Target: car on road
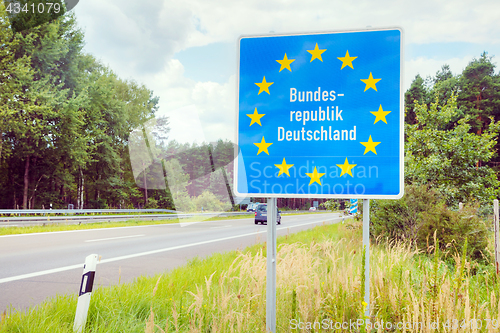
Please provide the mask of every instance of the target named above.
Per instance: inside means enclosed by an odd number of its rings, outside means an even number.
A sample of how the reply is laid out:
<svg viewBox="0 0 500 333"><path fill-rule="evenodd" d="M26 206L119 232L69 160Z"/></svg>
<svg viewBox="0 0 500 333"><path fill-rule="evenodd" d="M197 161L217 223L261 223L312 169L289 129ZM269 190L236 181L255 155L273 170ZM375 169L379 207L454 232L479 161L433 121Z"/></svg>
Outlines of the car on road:
<svg viewBox="0 0 500 333"><path fill-rule="evenodd" d="M263 223L267 224L267 204L258 204L256 208L255 215L255 224ZM277 209L277 224L281 224L281 211Z"/></svg>
<svg viewBox="0 0 500 333"><path fill-rule="evenodd" d="M311 207L310 206L309 211L315 211L318 209L315 207Z"/></svg>
<svg viewBox="0 0 500 333"><path fill-rule="evenodd" d="M247 212L255 212L256 206L259 204L257 203L250 203L247 207Z"/></svg>

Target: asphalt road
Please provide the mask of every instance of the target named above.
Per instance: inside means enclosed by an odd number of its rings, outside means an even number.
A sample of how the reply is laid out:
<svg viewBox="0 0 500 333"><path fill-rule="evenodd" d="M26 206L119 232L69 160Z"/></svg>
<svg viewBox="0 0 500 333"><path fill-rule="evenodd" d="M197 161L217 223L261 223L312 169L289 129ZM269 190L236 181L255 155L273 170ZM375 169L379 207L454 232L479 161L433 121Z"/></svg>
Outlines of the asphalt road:
<svg viewBox="0 0 500 333"><path fill-rule="evenodd" d="M208 221L187 223L86 230L4 236L0 236L0 313L9 308L16 311L24 311L29 307L39 304L49 297L59 294L78 294L85 257L94 253L102 257L97 266L94 288L131 281L142 275L154 275L184 264L190 259L197 256L201 258L219 252L241 249L256 243L266 242L267 225L254 225L253 219L235 219L220 221ZM322 223L334 223L342 220L338 214L307 214L283 216L281 225L277 225L278 236L311 228Z"/></svg>

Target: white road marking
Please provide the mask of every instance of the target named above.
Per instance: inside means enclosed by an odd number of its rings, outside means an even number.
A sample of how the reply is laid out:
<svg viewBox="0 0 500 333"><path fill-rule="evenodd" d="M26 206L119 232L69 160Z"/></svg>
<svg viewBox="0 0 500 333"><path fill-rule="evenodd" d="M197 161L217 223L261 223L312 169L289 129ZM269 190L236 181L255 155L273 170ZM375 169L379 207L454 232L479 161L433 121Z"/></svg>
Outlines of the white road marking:
<svg viewBox="0 0 500 333"><path fill-rule="evenodd" d="M139 235L135 235L125 236L109 238L97 239L91 240L87 240L84 242L92 242L103 241L119 239L129 238L136 237L146 236L143 234Z"/></svg>
<svg viewBox="0 0 500 333"><path fill-rule="evenodd" d="M211 240L188 244L172 247L149 251L107 259L101 260L98 264L113 262L123 260L144 256L158 253L176 250L195 246L213 243L222 241L235 239L259 234L263 233L267 233L267 227L266 230L258 231L235 236L227 237ZM0 279L0 284L35 277L76 269L83 269L84 263L73 265L47 270L10 277ZM299 224L292 226L283 226L276 229L281 230L307 225L321 223L331 220L341 220L340 216L335 218Z"/></svg>
<svg viewBox="0 0 500 333"><path fill-rule="evenodd" d="M211 229L226 228L233 226L231 225L224 225L226 226L212 227L211 228Z"/></svg>
<svg viewBox="0 0 500 333"><path fill-rule="evenodd" d="M35 233L20 234L6 235L0 235L0 238L15 237L31 236L44 235L49 235L65 233L72 233L94 231L100 231L118 229L139 228L158 227L181 226L181 227L190 225L191 224L202 223L200 222L182 222L178 223L171 223L148 225L135 226L123 227L102 228L88 229L76 230L56 231ZM203 221L203 223L214 223L221 222L219 219L214 221ZM223 220L227 222L230 221L242 221L246 219L238 219L236 220Z"/></svg>

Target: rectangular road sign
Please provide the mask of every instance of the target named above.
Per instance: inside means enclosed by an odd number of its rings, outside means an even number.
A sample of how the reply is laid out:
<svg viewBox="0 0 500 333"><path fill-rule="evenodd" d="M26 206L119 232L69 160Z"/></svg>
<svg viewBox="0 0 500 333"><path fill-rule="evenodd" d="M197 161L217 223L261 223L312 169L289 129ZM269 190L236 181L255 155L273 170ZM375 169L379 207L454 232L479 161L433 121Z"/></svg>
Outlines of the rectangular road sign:
<svg viewBox="0 0 500 333"><path fill-rule="evenodd" d="M402 29L385 29L289 35L248 36L239 38L237 121L237 157L235 167L235 188L237 195L258 197L399 198L403 195L403 124L404 118L402 92Z"/></svg>
<svg viewBox="0 0 500 333"><path fill-rule="evenodd" d="M356 214L358 211L358 199L350 199L350 206L349 213L352 214Z"/></svg>

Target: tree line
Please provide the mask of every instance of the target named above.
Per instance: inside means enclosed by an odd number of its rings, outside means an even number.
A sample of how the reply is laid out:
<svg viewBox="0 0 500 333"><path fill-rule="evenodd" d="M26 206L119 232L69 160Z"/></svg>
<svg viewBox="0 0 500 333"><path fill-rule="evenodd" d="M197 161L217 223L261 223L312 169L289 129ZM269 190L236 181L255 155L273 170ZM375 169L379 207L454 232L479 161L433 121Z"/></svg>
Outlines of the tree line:
<svg viewBox="0 0 500 333"><path fill-rule="evenodd" d="M169 125L167 117L155 117L159 100L150 89L132 80L123 80L89 54L83 52L84 36L77 26L75 16L68 14L46 23L20 31L11 27L4 5L0 3L0 189L0 208L60 208L73 204L77 208L131 208L136 207L175 208L175 201L186 203L187 207L196 202L229 202L228 193L232 193L234 146L230 141L220 141L215 144L184 144L168 139ZM498 196L499 145L497 137L500 126L500 78L490 57L485 53L471 61L461 74L453 75L446 64L434 77L423 78L417 75L405 95L405 184L427 184L438 190L450 205L473 198L483 201ZM142 168L134 164L137 156L130 156L131 144L142 135L144 141L150 135L155 154L149 148L152 164ZM311 199L282 199L281 206L302 209L311 206ZM151 128L146 125L154 119L156 124Z"/></svg>
<svg viewBox="0 0 500 333"><path fill-rule="evenodd" d="M418 74L405 94L405 183L409 185L427 185L436 190L449 206L458 207L458 202L470 202L491 203L499 194L500 143L498 141L498 133L500 129L500 75L495 72L495 66L490 56L485 51L481 56L470 61L461 74L453 75L448 65L444 65L433 77L423 78Z"/></svg>
<svg viewBox="0 0 500 333"><path fill-rule="evenodd" d="M148 88L135 82L120 79L113 72L90 55L83 52L84 35L77 27L74 15L66 15L51 22L19 32L12 32L3 2L0 6L0 136L0 208L49 208L50 203L55 208L62 208L71 203L78 207L93 208L124 205L135 205L142 200L142 196L133 179L126 145L130 132L153 117L158 107L158 100Z"/></svg>

